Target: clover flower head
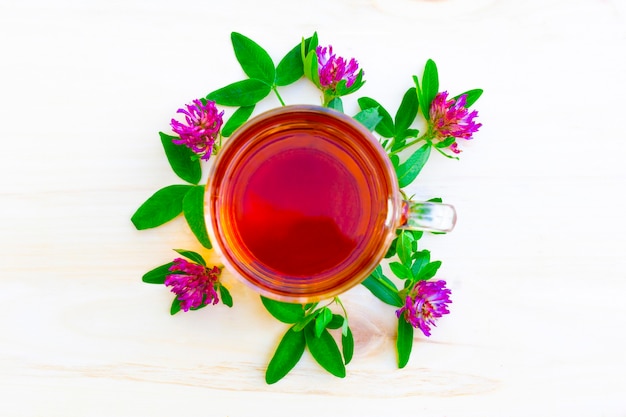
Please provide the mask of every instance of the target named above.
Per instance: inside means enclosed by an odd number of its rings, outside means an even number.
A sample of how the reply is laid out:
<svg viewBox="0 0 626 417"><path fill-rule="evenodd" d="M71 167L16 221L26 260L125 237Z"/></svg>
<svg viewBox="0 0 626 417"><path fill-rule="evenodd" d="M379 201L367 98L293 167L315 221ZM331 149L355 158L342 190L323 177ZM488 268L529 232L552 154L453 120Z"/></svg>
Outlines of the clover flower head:
<svg viewBox="0 0 626 417"><path fill-rule="evenodd" d="M458 148L457 139L464 139L468 140L472 139L472 135L483 125L474 121L478 114L475 110L470 112L466 107L467 95L461 95L456 101L454 98L448 99L448 92L438 92L433 100L429 111L430 121L435 140L439 142L443 141L451 137L456 140L448 147L451 151L457 154L461 152Z"/></svg>
<svg viewBox="0 0 626 417"><path fill-rule="evenodd" d="M334 91L341 80L345 80L348 88L354 84L358 74L358 63L353 57L348 61L342 57L338 57L333 53L332 46L325 47L319 46L316 49L316 54L318 58L319 78L321 87L325 89Z"/></svg>
<svg viewBox="0 0 626 417"><path fill-rule="evenodd" d="M436 281L419 281L412 289L407 296L405 301L405 305L396 311L397 318L405 317L403 318L415 328L419 328L423 332L425 336L430 336L430 326L435 326L435 320L449 313L448 304L452 302L450 298L451 291L445 287L446 282L441 279Z"/></svg>
<svg viewBox="0 0 626 417"><path fill-rule="evenodd" d="M173 261L173 265L168 269L174 273L166 276L165 285L171 287L171 291L177 295L177 299L180 301L181 309L185 311L205 305L219 303L219 297L215 287L219 284L219 277L221 270L215 266L210 268L197 264L189 262L183 258L178 258Z"/></svg>
<svg viewBox="0 0 626 417"><path fill-rule="evenodd" d="M185 145L194 152L201 156L202 160L208 160L212 153L214 144L223 123L223 111L219 113L214 101L203 101L195 99L192 104L188 104L185 109L181 108L177 112L185 115L186 124L174 119L171 120L171 126L174 132L179 135L180 139L174 139L172 143Z"/></svg>

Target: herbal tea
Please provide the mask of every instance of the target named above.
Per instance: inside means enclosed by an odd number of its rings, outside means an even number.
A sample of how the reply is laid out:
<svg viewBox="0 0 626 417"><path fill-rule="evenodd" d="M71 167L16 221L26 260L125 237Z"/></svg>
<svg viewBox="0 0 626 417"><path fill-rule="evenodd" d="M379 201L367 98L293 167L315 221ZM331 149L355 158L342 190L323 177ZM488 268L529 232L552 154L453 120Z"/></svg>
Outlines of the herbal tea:
<svg viewBox="0 0 626 417"><path fill-rule="evenodd" d="M316 146L317 139L305 136L294 136L266 148L270 156L261 162L254 172L243 173L234 192L235 200L231 206L242 242L260 263L281 274L294 276L307 277L338 266L350 256L365 233L364 227L369 226L361 219L370 217L371 208L358 192L358 178L350 172L323 146Z"/></svg>
<svg viewBox="0 0 626 417"><path fill-rule="evenodd" d="M379 258L388 239L390 200L394 194L394 182L376 144L366 138L361 130L330 114L304 111L300 114L284 113L251 125L231 138L223 149L212 174L211 201L209 205L211 224L219 246L229 264L258 289L278 293L308 295L344 286L356 274L366 268L373 269L372 260Z"/></svg>

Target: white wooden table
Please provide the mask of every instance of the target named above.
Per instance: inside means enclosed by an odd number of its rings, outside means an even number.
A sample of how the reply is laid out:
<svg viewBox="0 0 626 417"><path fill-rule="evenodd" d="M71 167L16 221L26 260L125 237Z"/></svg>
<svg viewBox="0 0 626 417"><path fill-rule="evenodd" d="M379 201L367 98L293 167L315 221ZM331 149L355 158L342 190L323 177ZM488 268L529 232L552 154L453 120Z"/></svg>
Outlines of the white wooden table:
<svg viewBox="0 0 626 417"><path fill-rule="evenodd" d="M595 0L482 0L222 1L1 1L0 6L0 237L0 415L21 416L321 415L520 416L626 416L626 349L625 169L626 139L623 104L626 93L626 5L622 0ZM200 249L180 218L158 229L137 232L128 219L140 203L158 188L176 182L163 155L158 136L181 105L243 76L228 42L230 31L239 31L265 46L275 59L317 29L322 44L332 43L340 55L356 57L366 73L367 84L356 96L346 98L347 111L354 110L356 97L368 94L393 110L429 57L438 63L442 88L454 93L481 87L486 92L476 105L483 128L465 148L459 163L434 155L411 190L424 197L440 196L457 206L460 218L454 234L424 237L422 244L444 263L439 274L453 290L452 313L441 320L429 339L416 335L413 358L403 371L395 368L393 311L360 286L344 296L357 341L355 357L344 380L327 375L308 355L285 380L267 387L262 375L284 326L267 315L255 294L233 281L234 309L218 306L190 314L168 315L171 294L164 288L141 283L142 273L173 258L172 248ZM316 102L317 96L303 84L282 92L287 102Z"/></svg>

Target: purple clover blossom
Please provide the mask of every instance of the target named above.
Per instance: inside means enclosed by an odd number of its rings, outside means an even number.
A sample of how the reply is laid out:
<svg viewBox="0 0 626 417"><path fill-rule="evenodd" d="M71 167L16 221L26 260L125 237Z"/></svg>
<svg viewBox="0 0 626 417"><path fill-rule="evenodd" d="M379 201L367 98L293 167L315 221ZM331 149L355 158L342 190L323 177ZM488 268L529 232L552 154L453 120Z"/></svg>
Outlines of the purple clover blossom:
<svg viewBox="0 0 626 417"><path fill-rule="evenodd" d="M342 57L338 57L333 53L332 46L324 47L318 46L316 49L316 54L318 58L319 76L320 86L325 89L334 91L341 80L346 80L346 87L351 87L354 83L358 74L358 62L352 57L348 62Z"/></svg>
<svg viewBox="0 0 626 417"><path fill-rule="evenodd" d="M476 110L469 112L466 106L467 95L463 94L457 100L453 99L447 99L448 95L447 91L437 93L432 103L429 112L434 139L439 141L443 141L450 137L457 139L464 139L468 140L472 139L472 134L478 131L482 124L474 122L474 118L479 114ZM458 149L458 145L455 140L449 147L451 151L457 154L462 151Z"/></svg>
<svg viewBox="0 0 626 417"><path fill-rule="evenodd" d="M435 326L435 319L439 318L449 313L447 304L452 302L449 297L452 292L445 287L446 282L442 280L436 281L419 281L408 294L404 306L396 311L397 318L404 316L404 319L415 328L419 328L423 332L425 336L430 336L430 325Z"/></svg>
<svg viewBox="0 0 626 417"><path fill-rule="evenodd" d="M173 261L173 265L168 269L172 272L180 272L172 274L166 276L165 285L171 287L171 291L176 294L181 306L181 310L188 311L191 309L200 307L201 305L216 304L219 302L219 298L216 287L219 282L219 277L221 270L215 266L210 268L197 264L189 262L183 258L178 258Z"/></svg>
<svg viewBox="0 0 626 417"><path fill-rule="evenodd" d="M223 122L222 117L224 112L219 113L214 101L208 101L204 104L199 100L194 100L192 104L186 105L186 109L181 108L177 112L185 115L186 123L182 123L174 119L171 120L171 125L174 132L180 136L180 139L176 139L171 142L184 145L202 157L203 160L208 160L211 155L215 141L218 135Z"/></svg>

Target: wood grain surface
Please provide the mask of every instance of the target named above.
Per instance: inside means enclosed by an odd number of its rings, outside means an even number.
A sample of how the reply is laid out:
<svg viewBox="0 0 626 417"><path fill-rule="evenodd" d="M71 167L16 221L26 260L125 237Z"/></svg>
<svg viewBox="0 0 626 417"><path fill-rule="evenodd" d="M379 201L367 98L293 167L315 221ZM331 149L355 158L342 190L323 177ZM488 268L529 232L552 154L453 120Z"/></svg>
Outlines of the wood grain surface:
<svg viewBox="0 0 626 417"><path fill-rule="evenodd" d="M626 93L626 2L619 0L467 0L171 1L159 0L70 1L0 0L0 306L0 416L322 416L626 416L626 350L625 169L626 137L623 104ZM317 31L322 44L332 43L340 55L357 58L368 82L358 94L345 100L346 112L356 111L355 98L371 95L393 111L429 57L438 63L441 87L455 94L476 87L486 91L476 105L483 127L456 162L434 155L410 190L419 198L442 197L459 211L458 229L446 236L426 236L422 242L443 265L438 276L447 280L454 294L450 315L442 318L429 339L416 334L413 356L404 370L395 369L395 312L359 286L343 296L357 340L355 355L344 380L329 376L307 355L283 381L269 387L263 382L264 369L285 327L267 315L256 294L226 275L236 303L232 310L220 305L189 314L169 315L170 294L165 287L142 284L142 273L175 257L172 248L200 249L181 218L153 230L136 232L129 219L136 208L158 188L177 182L164 157L158 136L181 105L243 76L231 50L229 32L239 31L262 44L276 61L302 38ZM317 103L318 95L304 82L282 91L287 103ZM267 98L260 110L278 105L274 98Z"/></svg>

